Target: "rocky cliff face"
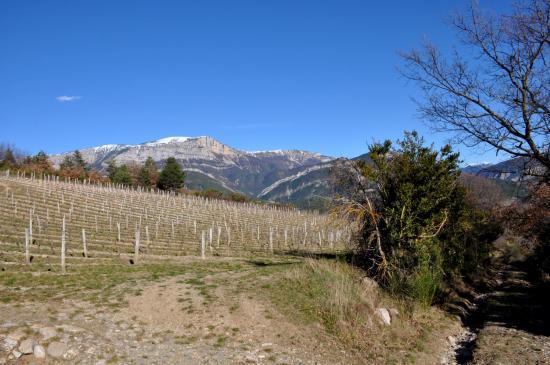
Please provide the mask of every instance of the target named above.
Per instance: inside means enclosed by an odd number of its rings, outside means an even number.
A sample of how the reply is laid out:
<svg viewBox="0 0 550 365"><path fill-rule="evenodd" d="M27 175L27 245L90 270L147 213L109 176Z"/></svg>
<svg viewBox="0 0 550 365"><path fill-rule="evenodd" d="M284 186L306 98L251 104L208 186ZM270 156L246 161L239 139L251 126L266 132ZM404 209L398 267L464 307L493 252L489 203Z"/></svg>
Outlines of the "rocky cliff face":
<svg viewBox="0 0 550 365"><path fill-rule="evenodd" d="M142 164L148 157L152 157L160 167L167 158L172 156L176 158L188 175L186 184L191 188L203 188L212 187L239 192L256 197L266 188L278 181L317 164L331 161L333 158L314 153L297 150L285 150L250 152L235 149L218 141L213 138L205 137L171 137L136 145L113 144L80 150L84 159L95 169L105 170L108 161L113 159L119 164L135 163ZM68 153L50 156L54 165L58 165Z"/></svg>

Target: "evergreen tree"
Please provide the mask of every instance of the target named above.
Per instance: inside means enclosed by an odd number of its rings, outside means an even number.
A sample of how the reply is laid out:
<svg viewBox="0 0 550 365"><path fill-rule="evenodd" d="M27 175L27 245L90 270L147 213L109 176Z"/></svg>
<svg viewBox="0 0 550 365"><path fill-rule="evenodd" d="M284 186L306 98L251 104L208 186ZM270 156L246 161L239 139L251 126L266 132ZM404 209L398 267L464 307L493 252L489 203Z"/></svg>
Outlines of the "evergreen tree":
<svg viewBox="0 0 550 365"><path fill-rule="evenodd" d="M60 170L69 170L74 168L74 163L72 158L70 155L66 155L63 160L60 164Z"/></svg>
<svg viewBox="0 0 550 365"><path fill-rule="evenodd" d="M61 176L72 178L77 178L81 180L86 179L90 170L89 166L84 160L80 152L77 150L71 155L67 155L64 159L60 165L60 172Z"/></svg>
<svg viewBox="0 0 550 365"><path fill-rule="evenodd" d="M43 151L39 151L32 159L33 161L33 163L40 164L44 164L48 162L48 158L47 154Z"/></svg>
<svg viewBox="0 0 550 365"><path fill-rule="evenodd" d="M147 187L151 187L156 185L158 178L158 170L155 161L150 157L148 157L145 162L143 167L139 171L138 181L141 186Z"/></svg>
<svg viewBox="0 0 550 365"><path fill-rule="evenodd" d="M108 176L112 183L114 177L117 170L116 160L112 159L107 162L107 172Z"/></svg>
<svg viewBox="0 0 550 365"><path fill-rule="evenodd" d="M79 168L83 169L85 171L89 171L90 169L88 165L83 158L79 150L75 150L73 154L73 160L76 167Z"/></svg>
<svg viewBox="0 0 550 365"><path fill-rule="evenodd" d="M183 187L184 185L185 173L184 173L174 157L169 157L166 161L165 165L159 176L158 180L158 184L159 189L163 190L167 190L174 191Z"/></svg>
<svg viewBox="0 0 550 365"><path fill-rule="evenodd" d="M111 179L112 182L116 184L120 184L127 185L129 186L133 184L133 181L127 165L122 165L118 167L117 167Z"/></svg>
<svg viewBox="0 0 550 365"><path fill-rule="evenodd" d="M52 173L54 170L52 165L47 154L43 151L39 151L35 156L26 158L25 164L28 169L36 173Z"/></svg>
<svg viewBox="0 0 550 365"><path fill-rule="evenodd" d="M12 149L11 148L7 148L5 152L3 161L3 165L4 165L7 167L12 167L17 165L16 159Z"/></svg>

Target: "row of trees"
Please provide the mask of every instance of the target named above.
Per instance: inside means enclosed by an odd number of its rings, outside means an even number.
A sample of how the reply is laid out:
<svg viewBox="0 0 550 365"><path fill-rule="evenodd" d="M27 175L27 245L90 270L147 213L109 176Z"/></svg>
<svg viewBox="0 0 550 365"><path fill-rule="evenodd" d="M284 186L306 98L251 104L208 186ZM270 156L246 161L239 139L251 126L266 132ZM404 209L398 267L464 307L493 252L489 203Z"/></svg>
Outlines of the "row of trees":
<svg viewBox="0 0 550 365"><path fill-rule="evenodd" d="M164 168L159 172L158 168L154 160L149 156L142 167L134 163L118 165L115 160L109 160L107 170L108 176L111 182L130 186L139 186L147 188L158 188L162 190L169 190L174 191L183 188L185 179L185 174L174 157L168 158L165 162Z"/></svg>
<svg viewBox="0 0 550 365"><path fill-rule="evenodd" d="M87 179L97 182L110 182L134 187L157 188L163 190L175 191L184 188L185 174L175 158L171 157L166 160L163 169L159 170L154 160L149 156L142 167L136 163L117 165L116 160L109 160L107 168L107 176L91 168L85 161L82 155L78 150L66 156L60 164L58 169L54 168L47 154L42 151L33 156L25 156L15 148L2 145L0 149L0 169L9 169L38 174L44 173L74 179Z"/></svg>

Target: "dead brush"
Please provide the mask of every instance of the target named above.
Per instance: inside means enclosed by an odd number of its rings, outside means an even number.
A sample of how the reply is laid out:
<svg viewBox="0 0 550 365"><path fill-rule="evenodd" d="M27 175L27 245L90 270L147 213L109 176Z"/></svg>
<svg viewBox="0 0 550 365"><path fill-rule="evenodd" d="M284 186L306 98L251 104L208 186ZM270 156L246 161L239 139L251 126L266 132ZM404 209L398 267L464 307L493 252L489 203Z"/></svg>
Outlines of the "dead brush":
<svg viewBox="0 0 550 365"><path fill-rule="evenodd" d="M432 329L448 326L450 320L435 308L422 306L405 298L392 297L381 289L363 283L365 272L344 262L325 260L307 259L304 263L284 272L276 283L269 286L267 293L284 314L300 323L313 324L318 323L322 324L327 333L343 344L345 349L354 353L365 363L411 363L416 356L421 356L427 346L432 340ZM380 307L396 309L399 315L392 315L392 326L383 326L374 311Z"/></svg>
<svg viewBox="0 0 550 365"><path fill-rule="evenodd" d="M374 326L373 317L374 309L379 300L378 294L375 289L366 289L361 282L363 275L360 270L345 263L320 260L309 259L302 265L284 274L284 282L288 285L295 287L299 306L303 308L315 307L314 312L320 318L327 329L340 337L345 337L347 341L355 342L361 333L371 330Z"/></svg>

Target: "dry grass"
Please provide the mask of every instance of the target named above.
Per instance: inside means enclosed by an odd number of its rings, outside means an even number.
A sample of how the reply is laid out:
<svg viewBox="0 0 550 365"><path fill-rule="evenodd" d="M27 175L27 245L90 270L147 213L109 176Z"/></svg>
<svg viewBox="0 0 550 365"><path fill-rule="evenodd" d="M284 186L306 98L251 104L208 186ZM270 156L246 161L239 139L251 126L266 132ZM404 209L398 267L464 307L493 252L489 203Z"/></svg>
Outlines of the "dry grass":
<svg viewBox="0 0 550 365"><path fill-rule="evenodd" d="M410 301L400 301L390 297L380 290L365 287L362 283L363 272L345 263L322 260L307 260L304 264L284 273L271 285L266 288L269 295L283 313L297 321L304 324L321 323L325 329L348 349L357 355L358 363L437 363L445 337L444 333L453 326L453 321L437 308L422 306ZM392 325L388 327L382 325L374 313L377 307L398 309L399 315L392 316Z"/></svg>

